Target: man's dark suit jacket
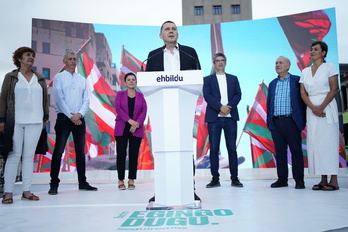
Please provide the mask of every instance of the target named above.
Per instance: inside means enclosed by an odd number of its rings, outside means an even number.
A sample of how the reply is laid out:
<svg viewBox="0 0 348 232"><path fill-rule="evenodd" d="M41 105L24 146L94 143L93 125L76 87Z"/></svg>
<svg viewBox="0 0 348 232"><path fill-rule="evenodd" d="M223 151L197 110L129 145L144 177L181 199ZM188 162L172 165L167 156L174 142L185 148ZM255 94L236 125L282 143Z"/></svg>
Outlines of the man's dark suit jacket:
<svg viewBox="0 0 348 232"><path fill-rule="evenodd" d="M190 47L181 45L179 43L180 65L180 70L200 70L201 68L199 60L196 52L195 49ZM164 69L163 50L165 49L165 46L162 47L154 50L149 53L146 67L146 71L164 71Z"/></svg>
<svg viewBox="0 0 348 232"><path fill-rule="evenodd" d="M207 103L205 122L209 123L210 122L214 122L217 118L220 111L221 106L222 106L221 102L221 98L219 86L216 74L211 75L204 78L203 92L204 98ZM230 114L231 114L232 119L238 122L239 118L238 110L237 106L241 99L241 91L240 87L239 82L236 76L226 73L226 78L228 97L228 105L232 107Z"/></svg>
<svg viewBox="0 0 348 232"><path fill-rule="evenodd" d="M299 81L300 77L295 75L290 75L290 92L292 112L292 117L299 130L303 130L306 124L306 106L301 97L300 90L300 85ZM274 102L276 86L278 82L279 78L275 78L269 85L267 100L267 125L270 130L274 129L273 117L274 119Z"/></svg>

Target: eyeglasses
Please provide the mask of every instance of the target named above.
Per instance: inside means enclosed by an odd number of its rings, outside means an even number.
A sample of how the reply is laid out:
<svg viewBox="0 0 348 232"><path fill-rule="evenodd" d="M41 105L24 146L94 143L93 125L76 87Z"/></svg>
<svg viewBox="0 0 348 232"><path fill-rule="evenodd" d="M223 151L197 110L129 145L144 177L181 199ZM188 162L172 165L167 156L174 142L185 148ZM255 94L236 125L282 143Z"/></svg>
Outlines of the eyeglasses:
<svg viewBox="0 0 348 232"><path fill-rule="evenodd" d="M220 59L222 60L217 59L217 60L214 61L217 62L226 62L226 59Z"/></svg>
<svg viewBox="0 0 348 232"><path fill-rule="evenodd" d="M71 61L72 60L76 61L76 58L70 58L72 57L66 59Z"/></svg>

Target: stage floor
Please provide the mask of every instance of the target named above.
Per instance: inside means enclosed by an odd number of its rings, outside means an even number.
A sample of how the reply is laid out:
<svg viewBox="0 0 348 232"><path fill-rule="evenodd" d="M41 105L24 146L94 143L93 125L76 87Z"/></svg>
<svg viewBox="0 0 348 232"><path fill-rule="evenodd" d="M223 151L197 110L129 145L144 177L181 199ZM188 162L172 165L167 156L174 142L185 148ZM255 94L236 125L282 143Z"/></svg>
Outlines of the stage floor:
<svg viewBox="0 0 348 232"><path fill-rule="evenodd" d="M306 189L295 189L293 180L289 179L289 187L273 189L268 186L276 179L261 178L253 179L240 177L245 188L232 188L227 177L221 180L221 187L208 189L204 186L209 182L210 177L196 177L196 193L202 198L202 210L168 211L145 211L148 201L154 192L153 178L144 178L136 180L136 190L117 190L117 181L89 181L100 190L96 192L79 191L76 183L61 183L58 195L48 195L49 184L37 183L32 184L32 191L41 198L39 202L32 202L20 200L21 192L21 183L16 184L15 189L14 203L10 205L1 205L0 214L0 231L9 232L16 231L35 232L48 231L52 232L73 231L96 231L100 232L119 231L176 231L195 232L250 231L267 232L274 231L278 232L289 231L293 232L342 231L348 231L348 201L348 176L339 176L340 190L328 192L311 190L311 187L319 181L318 177L305 178Z"/></svg>

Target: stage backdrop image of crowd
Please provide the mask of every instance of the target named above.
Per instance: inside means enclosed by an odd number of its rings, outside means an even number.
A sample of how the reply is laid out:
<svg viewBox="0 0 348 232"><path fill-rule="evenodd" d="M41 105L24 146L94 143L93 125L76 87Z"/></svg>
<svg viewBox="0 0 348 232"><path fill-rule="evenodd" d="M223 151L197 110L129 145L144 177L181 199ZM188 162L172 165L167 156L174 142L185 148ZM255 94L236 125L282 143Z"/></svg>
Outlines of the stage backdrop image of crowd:
<svg viewBox="0 0 348 232"><path fill-rule="evenodd" d="M237 147L239 168L262 168L275 167L273 142L265 121L267 112L266 107L267 86L277 75L275 71L275 60L280 56L288 57L291 62L290 74L301 75L301 70L310 65L309 49L312 42L318 40L327 42L329 50L326 62L333 63L339 71L335 12L334 8L265 19L204 25L178 26L179 37L178 43L196 48L204 76L212 73L212 56L219 51L227 56L226 72L237 76L242 90L242 98L238 106L240 118L238 125ZM35 156L36 172L48 172L55 141L54 125L56 117L52 92L54 76L63 69L62 56L67 49L75 50L78 58L77 72L86 78L90 94L90 107L85 117L87 128L85 150L88 170L115 170L116 151L113 133L116 114L114 102L118 91L126 88L122 77L129 72L136 73L145 69L147 56L151 50L163 46L163 42L159 37L161 21L157 26L112 25L37 19L32 19L32 47L37 53L35 69L46 76L50 95L50 122L47 127L49 148L47 154ZM197 100L196 109L192 109L194 124L192 131L192 143L197 168L209 168L209 146L207 128L204 120L206 104L201 94ZM150 170L155 167L150 145L157 142L151 139L151 114L145 121L145 135L140 148L138 170ZM76 171L73 140L69 137L62 164L62 171ZM228 168L227 152L222 134L220 168ZM346 160L344 140L341 133L340 152L340 167L346 167ZM306 162L306 131L302 131L303 146ZM340 127L343 133L342 119ZM339 109L341 103L338 98Z"/></svg>

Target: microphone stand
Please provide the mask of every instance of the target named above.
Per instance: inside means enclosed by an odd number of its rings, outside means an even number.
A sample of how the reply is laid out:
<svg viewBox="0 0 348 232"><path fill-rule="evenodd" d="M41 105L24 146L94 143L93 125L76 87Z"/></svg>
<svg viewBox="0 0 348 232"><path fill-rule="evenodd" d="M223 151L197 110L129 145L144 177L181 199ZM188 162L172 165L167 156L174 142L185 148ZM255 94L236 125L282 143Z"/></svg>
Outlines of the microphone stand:
<svg viewBox="0 0 348 232"><path fill-rule="evenodd" d="M142 62L141 67L141 71L144 71L143 68L145 61L146 61L154 57L155 56L156 56L161 53L163 53L164 49L161 49L160 51L149 57Z"/></svg>

